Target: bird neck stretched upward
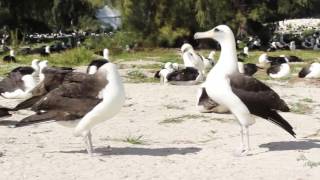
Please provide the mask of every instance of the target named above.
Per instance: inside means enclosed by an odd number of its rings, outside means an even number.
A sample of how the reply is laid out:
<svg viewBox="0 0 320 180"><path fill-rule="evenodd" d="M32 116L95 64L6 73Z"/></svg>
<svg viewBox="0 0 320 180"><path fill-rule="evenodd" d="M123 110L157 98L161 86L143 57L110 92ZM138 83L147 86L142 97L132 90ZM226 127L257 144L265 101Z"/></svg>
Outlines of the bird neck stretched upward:
<svg viewBox="0 0 320 180"><path fill-rule="evenodd" d="M229 75L234 73L237 72L238 72L238 67L237 60L236 47L234 37L230 37L223 40L225 41L219 42L221 46L221 52L218 63L217 62L216 66L213 68L217 70L215 71L223 72L223 74Z"/></svg>

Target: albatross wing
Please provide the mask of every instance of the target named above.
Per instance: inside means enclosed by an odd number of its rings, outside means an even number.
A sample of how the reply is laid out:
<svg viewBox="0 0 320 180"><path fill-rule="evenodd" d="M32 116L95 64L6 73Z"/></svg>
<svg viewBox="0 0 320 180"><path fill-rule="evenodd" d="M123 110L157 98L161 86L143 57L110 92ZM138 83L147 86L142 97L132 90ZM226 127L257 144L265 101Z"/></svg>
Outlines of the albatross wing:
<svg viewBox="0 0 320 180"><path fill-rule="evenodd" d="M249 76L245 76L240 74L230 76L230 83L233 93L235 93L247 107L251 113L257 116L261 117L270 121L281 127L294 137L295 133L291 125L277 113L277 109L284 112L290 112L289 108L285 102L280 98L278 94L269 87L260 81L254 78Z"/></svg>

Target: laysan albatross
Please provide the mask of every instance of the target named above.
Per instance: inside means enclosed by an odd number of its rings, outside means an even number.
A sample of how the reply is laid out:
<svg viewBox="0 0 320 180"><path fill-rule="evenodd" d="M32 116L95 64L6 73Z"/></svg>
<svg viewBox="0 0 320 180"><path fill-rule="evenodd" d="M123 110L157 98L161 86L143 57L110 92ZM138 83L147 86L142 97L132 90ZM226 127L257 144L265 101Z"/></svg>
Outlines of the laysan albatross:
<svg viewBox="0 0 320 180"><path fill-rule="evenodd" d="M29 66L21 66L14 69L10 72L8 74L1 82L0 80L0 95L6 98L27 98L31 95L29 93L37 84L36 77L39 73L39 60L36 59L32 61L32 63L31 67Z"/></svg>
<svg viewBox="0 0 320 180"><path fill-rule="evenodd" d="M119 112L123 105L125 100L125 94L123 85L119 74L116 65L111 63L108 63L99 68L98 72L93 75L86 75L86 78L79 82L75 82L64 84L51 91L32 106L32 110L36 112L36 114L27 117L18 122L15 123L9 127L19 127L41 122L50 121L54 121L64 126L70 127L74 127L74 136L83 136L85 139L86 148L88 153L92 154L93 150L91 138L91 129L98 124L115 116Z"/></svg>
<svg viewBox="0 0 320 180"><path fill-rule="evenodd" d="M316 62L313 63L307 66L302 68L298 75L300 79L301 78L320 78L320 63Z"/></svg>
<svg viewBox="0 0 320 180"><path fill-rule="evenodd" d="M103 58L99 59L95 59L91 61L87 68L86 72L89 74L95 74L100 67L105 64L109 62L109 50L106 48L104 48L102 54L103 54Z"/></svg>
<svg viewBox="0 0 320 180"><path fill-rule="evenodd" d="M243 75L238 71L235 39L232 31L227 25L219 25L211 30L204 32L199 32L194 35L195 39L211 38L219 42L221 46L221 53L219 61L209 73L205 82L204 81L204 86L208 95L211 99L219 104L226 106L234 115L238 120L241 127L241 144L240 151L235 154L240 155L245 155L250 151L249 136L249 127L255 123L254 115L261 117L270 121L281 127L294 137L296 135L291 125L282 117L277 113L277 109L288 113L289 109L286 103L280 98L278 94L269 87L260 81L252 77ZM246 135L246 144L244 141L244 135Z"/></svg>

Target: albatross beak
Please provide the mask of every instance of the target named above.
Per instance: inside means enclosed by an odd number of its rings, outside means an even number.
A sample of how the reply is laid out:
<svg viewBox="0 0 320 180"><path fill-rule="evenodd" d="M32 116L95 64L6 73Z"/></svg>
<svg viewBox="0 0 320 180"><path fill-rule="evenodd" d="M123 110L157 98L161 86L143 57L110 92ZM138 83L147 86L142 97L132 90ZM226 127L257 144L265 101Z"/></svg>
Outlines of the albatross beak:
<svg viewBox="0 0 320 180"><path fill-rule="evenodd" d="M202 39L211 38L211 40L214 36L214 34L213 30L208 30L210 31L203 32L199 32L195 33L194 38L195 39Z"/></svg>

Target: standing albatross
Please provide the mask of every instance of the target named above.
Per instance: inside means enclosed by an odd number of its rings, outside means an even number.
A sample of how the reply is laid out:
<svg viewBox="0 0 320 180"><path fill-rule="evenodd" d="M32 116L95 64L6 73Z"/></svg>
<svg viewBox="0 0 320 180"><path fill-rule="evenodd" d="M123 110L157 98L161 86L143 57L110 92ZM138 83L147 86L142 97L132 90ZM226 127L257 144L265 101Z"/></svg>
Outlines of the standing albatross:
<svg viewBox="0 0 320 180"><path fill-rule="evenodd" d="M195 39L211 38L219 42L221 46L221 53L219 61L209 73L204 84L206 90L209 97L216 102L228 108L238 120L241 127L241 147L237 155L245 155L250 151L249 136L249 126L254 124L255 122L253 115L259 116L272 122L279 126L295 137L295 133L291 125L276 112L279 110L288 113L289 109L285 102L280 98L278 94L269 87L255 78L239 73L237 65L237 59L235 39L232 31L227 25L220 25L207 32L199 32L194 35ZM244 135L246 135L246 145L244 141Z"/></svg>
<svg viewBox="0 0 320 180"><path fill-rule="evenodd" d="M91 138L91 129L96 125L115 116L119 112L125 101L125 94L123 85L119 74L115 64L107 63L100 68L96 74L92 75L85 75L88 77L79 82L66 83L51 91L43 97L32 106L32 110L36 112L36 114L29 116L14 124L10 127L19 127L41 122L50 121L55 121L63 126L75 127L74 132L74 136L84 136L87 150L90 155L93 152Z"/></svg>

